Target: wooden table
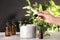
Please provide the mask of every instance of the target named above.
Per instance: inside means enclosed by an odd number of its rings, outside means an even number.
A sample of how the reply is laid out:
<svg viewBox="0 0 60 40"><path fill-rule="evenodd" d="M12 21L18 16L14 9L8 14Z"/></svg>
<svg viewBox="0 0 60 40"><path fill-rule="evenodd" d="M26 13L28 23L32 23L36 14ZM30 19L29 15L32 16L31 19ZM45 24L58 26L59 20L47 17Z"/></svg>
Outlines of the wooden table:
<svg viewBox="0 0 60 40"><path fill-rule="evenodd" d="M9 37L6 37L4 32L0 32L0 40L60 40L60 32L55 33L51 33L51 36L47 38L45 36L44 39L33 38L31 39L24 39L20 38L20 33L18 31L17 34Z"/></svg>

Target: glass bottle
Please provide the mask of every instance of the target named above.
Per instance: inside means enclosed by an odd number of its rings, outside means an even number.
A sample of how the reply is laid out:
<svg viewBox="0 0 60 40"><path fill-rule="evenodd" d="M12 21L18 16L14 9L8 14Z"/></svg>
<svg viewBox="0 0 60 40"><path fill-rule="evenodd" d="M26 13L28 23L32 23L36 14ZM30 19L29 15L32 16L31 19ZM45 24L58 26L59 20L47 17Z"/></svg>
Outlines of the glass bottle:
<svg viewBox="0 0 60 40"><path fill-rule="evenodd" d="M11 30L11 25L8 21L6 24L5 31L5 36L11 36L12 34L11 32L12 28Z"/></svg>
<svg viewBox="0 0 60 40"><path fill-rule="evenodd" d="M15 23L12 23L12 35L16 35L16 27Z"/></svg>
<svg viewBox="0 0 60 40"><path fill-rule="evenodd" d="M44 31L40 30L38 35L39 37L39 39L43 39L43 32Z"/></svg>

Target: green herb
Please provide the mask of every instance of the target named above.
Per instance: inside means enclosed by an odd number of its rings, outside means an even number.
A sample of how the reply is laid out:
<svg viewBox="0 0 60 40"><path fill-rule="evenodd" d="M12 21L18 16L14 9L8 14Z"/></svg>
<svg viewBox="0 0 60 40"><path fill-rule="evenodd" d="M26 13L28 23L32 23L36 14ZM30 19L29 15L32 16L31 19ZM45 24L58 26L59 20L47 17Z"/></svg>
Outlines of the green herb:
<svg viewBox="0 0 60 40"><path fill-rule="evenodd" d="M28 4L28 5L23 7L22 9L28 9L26 10L27 14L24 16L30 17L30 18L24 21L21 21L21 25L32 24L38 25L37 26L38 31L39 30L43 29L41 30L46 31L47 29L51 30L49 29L54 30L57 28L57 27L53 25L43 21L36 18L34 15L38 13L38 11L42 11L45 10L51 12L52 15L57 16L59 17L60 15L60 6L56 5L53 0L49 0L49 2L45 2L47 1L45 0L43 4L40 4L36 2L33 4L31 4L30 0L26 0L26 1Z"/></svg>

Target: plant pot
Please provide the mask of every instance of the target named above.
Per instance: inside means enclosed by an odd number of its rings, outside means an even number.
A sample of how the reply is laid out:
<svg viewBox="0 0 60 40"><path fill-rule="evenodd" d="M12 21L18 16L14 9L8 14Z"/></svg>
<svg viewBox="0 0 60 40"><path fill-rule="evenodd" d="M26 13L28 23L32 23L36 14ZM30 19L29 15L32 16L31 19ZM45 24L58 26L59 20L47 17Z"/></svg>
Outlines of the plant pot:
<svg viewBox="0 0 60 40"><path fill-rule="evenodd" d="M41 31L43 30L39 31L38 35L39 39L43 39L43 31Z"/></svg>
<svg viewBox="0 0 60 40"><path fill-rule="evenodd" d="M36 38L36 26L32 24L28 24L30 25L21 26L20 29L20 38Z"/></svg>

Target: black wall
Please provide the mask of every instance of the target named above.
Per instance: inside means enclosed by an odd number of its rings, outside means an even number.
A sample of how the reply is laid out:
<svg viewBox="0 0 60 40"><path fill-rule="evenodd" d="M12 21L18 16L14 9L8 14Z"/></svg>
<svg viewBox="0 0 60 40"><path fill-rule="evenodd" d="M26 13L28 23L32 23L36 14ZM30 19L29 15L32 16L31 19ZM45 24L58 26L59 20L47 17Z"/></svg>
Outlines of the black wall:
<svg viewBox="0 0 60 40"><path fill-rule="evenodd" d="M4 28L5 28L5 24L9 18L9 17L14 15L16 16L12 19L20 20L23 19L24 21L25 16L24 18L25 10L22 10L22 7L28 4L26 2L25 0L0 0L0 32L5 31ZM44 0L29 0L33 3L35 2L42 3L43 3ZM60 5L60 0L53 0L57 3L56 4ZM47 0L47 1L48 1L49 0ZM17 29L17 31L18 31L18 30Z"/></svg>

